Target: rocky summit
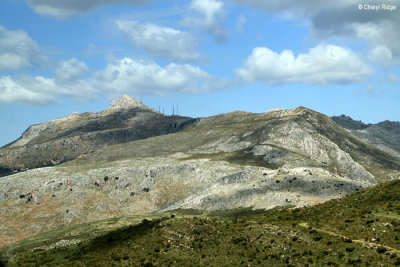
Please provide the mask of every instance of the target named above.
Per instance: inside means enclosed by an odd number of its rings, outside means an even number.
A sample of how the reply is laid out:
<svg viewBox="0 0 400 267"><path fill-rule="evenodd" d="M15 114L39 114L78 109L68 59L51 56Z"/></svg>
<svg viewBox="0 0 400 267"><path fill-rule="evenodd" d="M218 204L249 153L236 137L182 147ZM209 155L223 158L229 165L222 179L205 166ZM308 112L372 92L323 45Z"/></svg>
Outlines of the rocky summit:
<svg viewBox="0 0 400 267"><path fill-rule="evenodd" d="M150 109L150 108L143 104L141 101L131 97L127 95L123 95L118 99L112 102L110 107L107 109L105 110L112 111L123 109L127 109L139 107L140 108Z"/></svg>
<svg viewBox="0 0 400 267"><path fill-rule="evenodd" d="M97 113L75 114L31 127L16 141L0 150L0 166L5 170L24 168L29 170L0 178L0 245L8 244L35 234L66 226L125 216L147 214L176 209L198 209L211 211L250 207L256 209L269 209L279 206L299 207L317 204L390 180L398 179L400 175L400 162L392 155L378 148L343 128L325 115L303 107L286 110L281 109L260 113L253 113L238 111L205 118L192 118L177 116L166 116L127 96L123 96L104 111Z"/></svg>
<svg viewBox="0 0 400 267"><path fill-rule="evenodd" d="M194 121L194 119L178 116L166 116L149 107L145 106L142 102L131 97L125 95L112 103L110 107L103 111L98 113L93 113L89 112L81 114L75 113L65 117L52 120L41 124L30 126L22 135L18 140L0 149L0 169L11 171L16 171L47 166L53 166L74 159L81 157L98 149L104 146L131 141L174 132L181 130Z"/></svg>

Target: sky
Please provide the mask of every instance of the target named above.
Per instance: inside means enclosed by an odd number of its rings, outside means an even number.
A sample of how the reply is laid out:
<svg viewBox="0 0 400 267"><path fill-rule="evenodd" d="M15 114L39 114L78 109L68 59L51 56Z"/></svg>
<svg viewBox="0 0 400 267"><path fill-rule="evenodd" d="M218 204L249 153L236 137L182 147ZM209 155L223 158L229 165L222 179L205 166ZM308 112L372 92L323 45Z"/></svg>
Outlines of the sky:
<svg viewBox="0 0 400 267"><path fill-rule="evenodd" d="M173 105L179 105L180 116L203 117L239 110L254 112L264 112L271 109L304 106L330 116L345 114L370 124L385 120L400 121L400 0L344 0L330 1L308 0L175 0L0 0L0 146L16 140L30 125L69 115L74 112L98 112L108 107L113 100L125 94L139 99L147 105L171 115Z"/></svg>

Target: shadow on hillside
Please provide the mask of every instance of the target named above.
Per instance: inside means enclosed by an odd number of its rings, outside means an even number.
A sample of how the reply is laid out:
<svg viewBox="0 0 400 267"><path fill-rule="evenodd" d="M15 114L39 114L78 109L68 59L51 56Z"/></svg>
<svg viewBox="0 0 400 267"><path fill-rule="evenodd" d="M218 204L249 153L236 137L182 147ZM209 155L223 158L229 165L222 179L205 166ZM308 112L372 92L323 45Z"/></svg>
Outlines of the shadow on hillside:
<svg viewBox="0 0 400 267"><path fill-rule="evenodd" d="M151 220L144 219L140 224L128 226L108 233L104 235L98 237L89 242L89 244L75 253L74 257L94 251L106 250L129 239L135 239L141 236L145 235L152 230L155 226L164 221L170 219L167 217L163 217L163 218Z"/></svg>

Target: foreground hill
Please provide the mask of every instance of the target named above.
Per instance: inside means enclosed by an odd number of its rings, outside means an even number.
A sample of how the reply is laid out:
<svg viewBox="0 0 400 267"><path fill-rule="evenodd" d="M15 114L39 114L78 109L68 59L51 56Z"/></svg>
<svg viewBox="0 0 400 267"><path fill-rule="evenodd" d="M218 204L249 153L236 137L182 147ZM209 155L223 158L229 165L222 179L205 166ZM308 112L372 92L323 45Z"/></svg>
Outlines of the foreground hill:
<svg viewBox="0 0 400 267"><path fill-rule="evenodd" d="M176 209L197 209L210 211L250 207L257 209L268 209L286 205L299 207L321 203L385 181L400 178L400 163L395 158L360 139L338 125L324 115L306 108L302 107L289 110L275 110L260 114L237 111L206 118L195 119L176 117L166 117L153 111L148 112L163 121L183 119L182 126L177 125L175 132L124 143L99 147L93 152L54 167L39 168L0 178L0 246L24 239L35 234L73 225L126 216L147 214ZM170 129L168 124L161 124L152 119L150 124L154 129ZM140 123L131 132L143 132ZM131 112L131 108L123 108L120 113ZM149 120L144 125L148 126Z"/></svg>
<svg viewBox="0 0 400 267"><path fill-rule="evenodd" d="M75 226L36 236L7 247L0 248L3 263L9 266L191 266L346 266L400 266L400 181L391 181L350 195L341 199L333 200L316 206L293 209L277 208L267 211L245 209L215 212L206 212L191 210L179 210L147 216L128 217L89 224Z"/></svg>

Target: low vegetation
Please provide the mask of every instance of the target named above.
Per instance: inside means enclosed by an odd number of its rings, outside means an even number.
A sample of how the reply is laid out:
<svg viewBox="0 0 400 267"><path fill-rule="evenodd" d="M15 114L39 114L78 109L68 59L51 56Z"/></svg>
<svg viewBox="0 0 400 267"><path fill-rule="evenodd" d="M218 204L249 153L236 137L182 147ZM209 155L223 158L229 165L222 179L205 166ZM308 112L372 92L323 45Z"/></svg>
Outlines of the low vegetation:
<svg viewBox="0 0 400 267"><path fill-rule="evenodd" d="M244 209L208 213L192 210L177 210L167 213L156 214L148 218L133 217L123 219L123 224L118 220L89 224L65 231L65 229L37 236L0 249L3 264L11 266L170 266L258 266L358 266L393 266L400 265L400 181L393 181L373 187L338 200L333 200L321 205L297 209L279 208L267 211ZM61 246L48 245L52 242L60 245L60 237L64 240L68 240L68 233L82 241ZM94 229L104 229L96 234L89 235L88 232L95 233ZM37 242L44 239L45 235L47 239L46 244Z"/></svg>

